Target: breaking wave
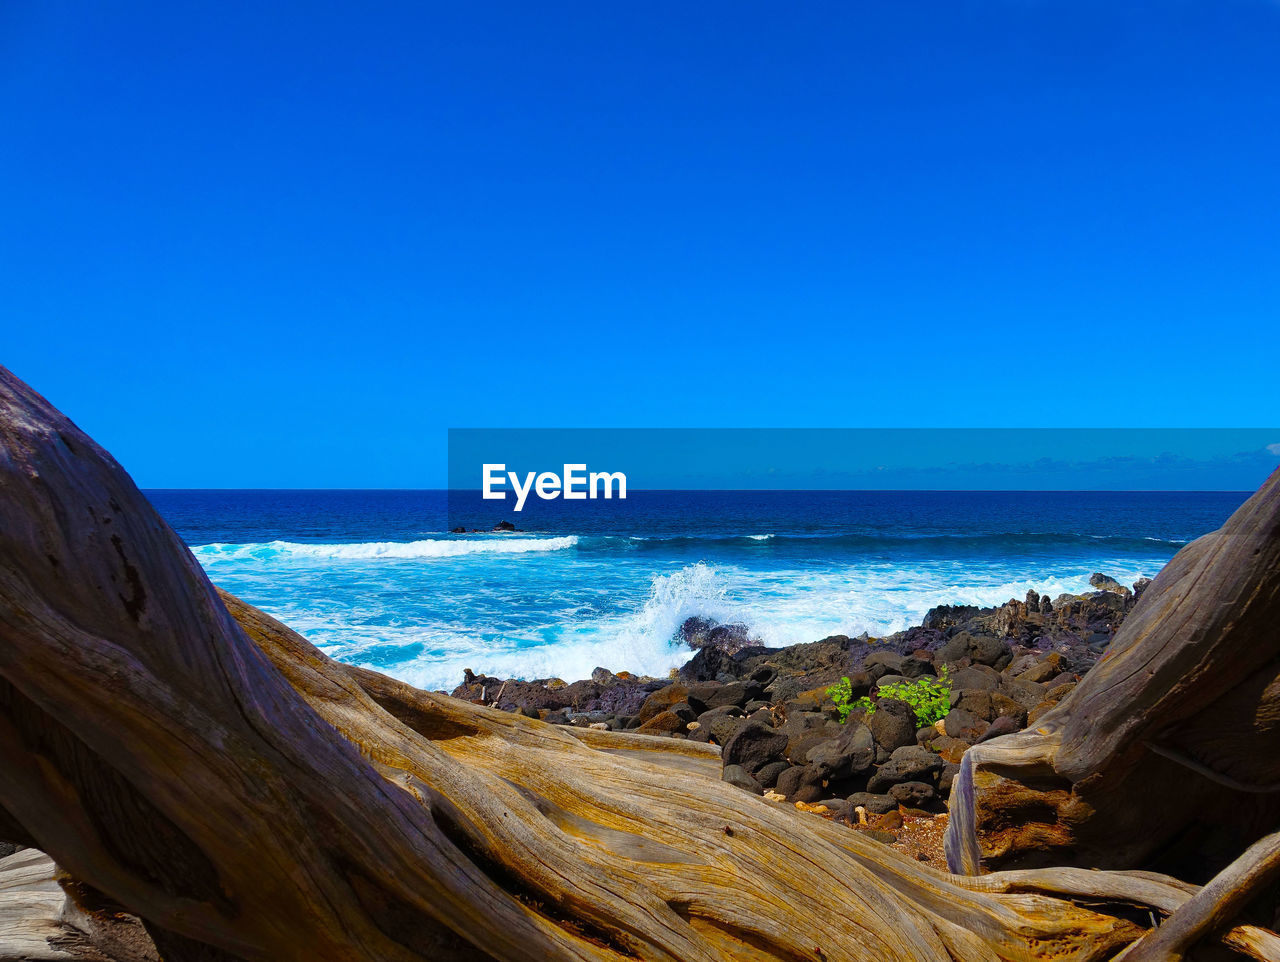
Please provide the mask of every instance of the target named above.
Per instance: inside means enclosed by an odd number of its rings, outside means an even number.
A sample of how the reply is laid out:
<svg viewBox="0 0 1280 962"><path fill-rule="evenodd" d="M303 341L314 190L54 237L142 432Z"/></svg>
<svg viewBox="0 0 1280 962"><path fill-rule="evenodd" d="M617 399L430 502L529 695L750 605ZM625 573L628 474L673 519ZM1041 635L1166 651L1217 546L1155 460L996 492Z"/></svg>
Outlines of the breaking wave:
<svg viewBox="0 0 1280 962"><path fill-rule="evenodd" d="M499 538L468 540L431 539L408 542L372 542L349 544L306 543L275 541L265 543L233 544L220 543L198 546L192 549L197 559L203 563L226 561L305 559L318 560L424 559L449 558L472 555L519 554L558 551L574 547L579 542L577 536L542 538Z"/></svg>

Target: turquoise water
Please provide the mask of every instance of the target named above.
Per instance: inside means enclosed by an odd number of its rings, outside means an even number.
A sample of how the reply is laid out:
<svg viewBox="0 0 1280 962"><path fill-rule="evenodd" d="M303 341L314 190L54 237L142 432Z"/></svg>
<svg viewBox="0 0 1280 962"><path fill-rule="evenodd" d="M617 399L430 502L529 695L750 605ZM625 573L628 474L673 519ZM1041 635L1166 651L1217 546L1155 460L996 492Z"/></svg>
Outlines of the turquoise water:
<svg viewBox="0 0 1280 962"><path fill-rule="evenodd" d="M747 624L761 643L780 646L837 633L880 635L911 626L934 604L998 604L1033 588L1046 594L1087 590L1089 574L1101 570L1126 583L1156 572L1187 541L1218 526L1248 496L1244 493L976 492L633 492L625 502L537 502L517 516L469 495L432 491L151 491L147 495L187 542L215 582L285 621L336 658L378 669L422 687L452 689L466 668L500 676L580 678L597 666L663 676L690 655L675 636L682 621L694 615ZM523 530L513 533L447 534L456 524L487 529L506 518Z"/></svg>

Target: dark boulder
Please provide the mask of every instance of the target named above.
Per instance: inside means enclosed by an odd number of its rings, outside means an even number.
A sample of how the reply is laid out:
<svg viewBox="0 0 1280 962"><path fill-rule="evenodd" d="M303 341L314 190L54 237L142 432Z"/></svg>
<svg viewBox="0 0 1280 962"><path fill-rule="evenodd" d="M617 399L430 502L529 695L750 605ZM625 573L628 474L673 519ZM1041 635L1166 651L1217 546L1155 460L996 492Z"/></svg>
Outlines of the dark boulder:
<svg viewBox="0 0 1280 962"><path fill-rule="evenodd" d="M686 722L676 712L669 710L658 713L641 724L637 730L640 734L671 734L684 731Z"/></svg>
<svg viewBox="0 0 1280 962"><path fill-rule="evenodd" d="M847 803L850 812L861 806L870 815L880 815L896 810L898 802L890 795L866 792L859 792L848 796Z"/></svg>
<svg viewBox="0 0 1280 962"><path fill-rule="evenodd" d="M689 689L685 686L676 684L667 686L654 692L647 697L636 715L642 724L659 714L682 702L687 702L689 695Z"/></svg>
<svg viewBox="0 0 1280 962"><path fill-rule="evenodd" d="M708 708L714 708L730 706L741 707L761 693L761 689L753 683L735 681L730 683L722 685L710 692L704 700Z"/></svg>
<svg viewBox="0 0 1280 962"><path fill-rule="evenodd" d="M779 761L766 764L756 772L755 778L763 788L771 788L775 786L780 775L791 767L790 763L785 761Z"/></svg>
<svg viewBox="0 0 1280 962"><path fill-rule="evenodd" d="M927 659L915 656L908 656L902 660L899 670L901 675L908 679L915 679L927 675L933 675L935 671L933 662Z"/></svg>
<svg viewBox="0 0 1280 962"><path fill-rule="evenodd" d="M1126 597L1132 594L1131 590L1121 584L1115 579L1099 572L1092 574L1089 580L1090 585L1102 591L1110 592Z"/></svg>
<svg viewBox="0 0 1280 962"><path fill-rule="evenodd" d="M698 716L697 721L700 727L706 730L710 739L723 746L739 729L747 724L741 710L733 706L729 706L710 710Z"/></svg>
<svg viewBox="0 0 1280 962"><path fill-rule="evenodd" d="M732 654L750 646L749 629L745 624L716 625L707 635L707 645Z"/></svg>
<svg viewBox="0 0 1280 962"><path fill-rule="evenodd" d="M929 750L936 753L945 763L959 763L965 752L971 747L968 742L943 735L934 740L929 746Z"/></svg>
<svg viewBox="0 0 1280 962"><path fill-rule="evenodd" d="M1023 727L1020 723L1020 719L1007 715L1003 715L998 717L989 725L984 733L975 742L984 742L1000 736L1017 732Z"/></svg>
<svg viewBox="0 0 1280 962"><path fill-rule="evenodd" d="M793 764L803 764L807 763L809 752L835 737L838 733L822 729L813 729L794 736L789 736L786 757L791 760Z"/></svg>
<svg viewBox="0 0 1280 962"><path fill-rule="evenodd" d="M914 745L917 728L914 710L904 702L894 699L881 699L876 705L876 710L866 717L865 723L870 730L876 743L889 751L905 746Z"/></svg>
<svg viewBox="0 0 1280 962"><path fill-rule="evenodd" d="M615 682L601 687L594 703L599 710L619 715L636 715L650 693L647 689L634 681L625 681L615 677Z"/></svg>
<svg viewBox="0 0 1280 962"><path fill-rule="evenodd" d="M958 669L951 673L951 682L953 691L958 689L967 690L983 690L990 691L996 689L1001 679L999 673L987 666L972 665Z"/></svg>
<svg viewBox="0 0 1280 962"><path fill-rule="evenodd" d="M683 622L677 632L677 636L684 642L692 648L700 648L704 646L710 632L716 625L716 621L700 616L691 616Z"/></svg>
<svg viewBox="0 0 1280 962"><path fill-rule="evenodd" d="M892 786L911 781L935 782L938 773L942 771L945 762L940 756L926 749L913 745L897 748L886 763L869 779L867 790L874 793L887 792Z"/></svg>
<svg viewBox="0 0 1280 962"><path fill-rule="evenodd" d="M491 529L496 532L513 532L517 530L514 524L509 521L500 521Z"/></svg>
<svg viewBox="0 0 1280 962"><path fill-rule="evenodd" d="M988 722L960 708L950 710L944 720L944 729L947 736L969 742L971 744L975 742L985 733L989 726Z"/></svg>
<svg viewBox="0 0 1280 962"><path fill-rule="evenodd" d="M704 647L698 650L695 655L678 670L678 676L684 682L689 684L712 681L723 674L732 672L735 667L732 657L717 649Z"/></svg>
<svg viewBox="0 0 1280 962"><path fill-rule="evenodd" d="M865 657L862 664L863 670L867 671L877 680L887 674L895 675L902 674L901 670L904 660L904 656L896 652L890 651L877 651Z"/></svg>
<svg viewBox="0 0 1280 962"><path fill-rule="evenodd" d="M977 664L991 666L999 670L1005 667L1012 659L1012 650L1008 641L1003 638L985 634L974 635L967 631L961 631L948 640L935 654L935 660L949 664L955 664L966 658Z"/></svg>
<svg viewBox="0 0 1280 962"><path fill-rule="evenodd" d="M969 647L969 656L973 662L1000 670L1012 660L1012 650L1008 641L1002 638L982 635L973 637Z"/></svg>
<svg viewBox="0 0 1280 962"><path fill-rule="evenodd" d="M951 762L947 762L939 776L938 791L939 796L944 799L948 798L951 792L954 780L959 772L959 765Z"/></svg>
<svg viewBox="0 0 1280 962"><path fill-rule="evenodd" d="M1016 679L1005 679L1001 684L1000 693L1004 694L1025 709L1030 709L1043 701L1047 692L1047 688L1043 684Z"/></svg>
<svg viewBox="0 0 1280 962"><path fill-rule="evenodd" d="M872 733L864 724L850 723L838 737L821 742L807 751L807 763L821 770L823 779L828 780L842 779L866 771L874 763L875 749Z"/></svg>
<svg viewBox="0 0 1280 962"><path fill-rule="evenodd" d="M686 723L696 721L700 713L687 702L679 702L667 710L676 715Z"/></svg>
<svg viewBox="0 0 1280 962"><path fill-rule="evenodd" d="M757 795L762 794L763 790L758 781L740 765L727 765L723 770L722 779L730 784L743 789Z"/></svg>
<svg viewBox="0 0 1280 962"><path fill-rule="evenodd" d="M893 785L889 790L890 796L899 804L909 808L922 809L934 804L938 799L938 793L934 786L925 782L911 781Z"/></svg>
<svg viewBox="0 0 1280 962"><path fill-rule="evenodd" d="M825 795L821 782L821 774L815 769L809 766L789 768L778 776L775 790L790 801L813 802Z"/></svg>
<svg viewBox="0 0 1280 962"><path fill-rule="evenodd" d="M929 610L924 617L921 624L922 628L931 629L946 630L966 623L971 619L979 616L984 613L983 609L975 606L957 605L942 605Z"/></svg>
<svg viewBox="0 0 1280 962"><path fill-rule="evenodd" d="M734 734L723 746L722 757L725 765L741 765L748 773L753 775L767 764L782 760L787 747L788 740L786 735L758 722L749 722Z"/></svg>
<svg viewBox="0 0 1280 962"><path fill-rule="evenodd" d="M1011 698L999 691L969 690L953 690L950 697L951 710L963 710L985 721L993 721L1004 714L1020 718L1024 717L1026 709Z"/></svg>

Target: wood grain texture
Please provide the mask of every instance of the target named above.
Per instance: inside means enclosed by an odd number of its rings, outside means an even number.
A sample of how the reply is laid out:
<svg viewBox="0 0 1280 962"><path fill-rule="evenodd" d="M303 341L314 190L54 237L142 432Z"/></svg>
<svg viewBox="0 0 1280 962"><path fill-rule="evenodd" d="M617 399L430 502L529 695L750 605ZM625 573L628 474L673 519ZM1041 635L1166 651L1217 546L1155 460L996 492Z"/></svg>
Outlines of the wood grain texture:
<svg viewBox="0 0 1280 962"><path fill-rule="evenodd" d="M1105 656L1067 697L1025 731L976 746L965 755L953 789L947 846L952 869L970 875L989 868L1068 864L1123 868L1141 864L1194 833L1198 825L1232 826L1242 847L1280 824L1280 544L1280 470L1218 530L1185 546L1162 570L1127 617Z"/></svg>
<svg viewBox="0 0 1280 962"><path fill-rule="evenodd" d="M211 586L201 568L110 457L12 374L0 371L0 809L71 876L146 919L167 962L240 959L254 962L552 960L703 962L726 959L828 962L1103 960L1137 939L1146 929L1109 908L1111 899L1170 900L1177 883L1103 876L1083 893L1024 876L995 881L948 876L842 827L740 791L719 780L714 750L680 741L559 729L537 721L414 689L383 675L334 662L281 623Z"/></svg>
<svg viewBox="0 0 1280 962"><path fill-rule="evenodd" d="M159 962L160 958L141 920L105 903L98 894L70 881L44 852L29 848L0 860L0 962Z"/></svg>

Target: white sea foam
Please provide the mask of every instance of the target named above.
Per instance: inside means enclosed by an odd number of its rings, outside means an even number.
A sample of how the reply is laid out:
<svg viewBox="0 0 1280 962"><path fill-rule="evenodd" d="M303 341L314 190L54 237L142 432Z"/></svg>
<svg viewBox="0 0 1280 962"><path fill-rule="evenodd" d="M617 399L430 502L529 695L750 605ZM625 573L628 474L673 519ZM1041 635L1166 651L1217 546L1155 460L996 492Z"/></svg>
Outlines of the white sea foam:
<svg viewBox="0 0 1280 962"><path fill-rule="evenodd" d="M235 544L218 543L194 547L193 552L202 563L215 563L221 561L272 560L288 558L307 559L362 560L385 558L406 559L447 558L480 554L514 554L557 551L573 547L578 543L577 535L546 538L508 538L441 540L422 540L410 542L373 542L349 544L302 543L279 541L265 543Z"/></svg>
<svg viewBox="0 0 1280 962"><path fill-rule="evenodd" d="M1102 570L1124 583L1156 574L1161 562L1104 552L1065 559L972 557L876 558L814 561L783 556L762 567L752 551L689 565L679 558L602 550L597 538L512 536L350 544L313 544L279 541L255 544L212 544L193 549L216 581L281 618L336 658L381 670L421 687L453 689L466 668L501 677L587 677L596 666L663 677L693 654L678 638L680 625L691 616L748 625L752 638L770 647L812 641L833 634L881 636L918 624L928 608L943 604L998 605L1031 589L1051 595L1090 591L1089 574ZM531 565L507 556L539 552Z"/></svg>
<svg viewBox="0 0 1280 962"><path fill-rule="evenodd" d="M723 623L741 622L749 626L752 638L770 647L811 641L834 634L882 636L919 623L926 610L940 604L997 605L1033 589L1051 595L1086 592L1093 564L1035 579L1000 579L997 572L956 561L903 564L860 565L817 571L757 571L698 563L652 577L646 599L627 610L597 617L577 610L552 614L540 628L507 634L469 630L461 625L351 625L337 611L278 613L336 657L381 670L421 687L450 689L458 684L465 668L500 677L577 679L587 677L596 666L662 677L692 656L677 636L684 619L697 615ZM1126 559L1101 559L1098 567L1125 581L1156 572Z"/></svg>

